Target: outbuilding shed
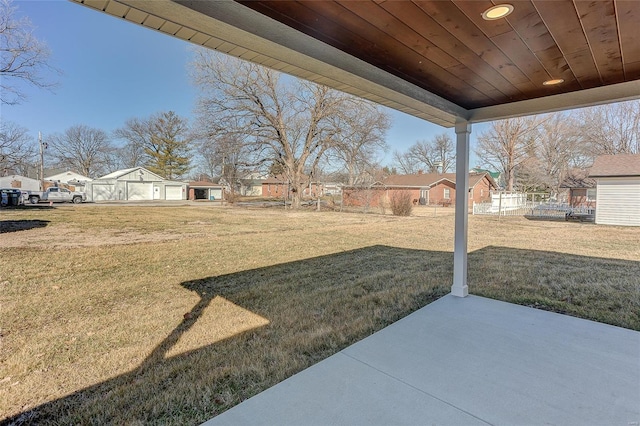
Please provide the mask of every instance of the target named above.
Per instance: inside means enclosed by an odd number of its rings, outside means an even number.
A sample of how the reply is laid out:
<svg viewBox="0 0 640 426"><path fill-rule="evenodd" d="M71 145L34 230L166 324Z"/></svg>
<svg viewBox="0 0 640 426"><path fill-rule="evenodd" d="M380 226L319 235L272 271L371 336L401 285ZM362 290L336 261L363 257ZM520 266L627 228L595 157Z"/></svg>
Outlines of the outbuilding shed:
<svg viewBox="0 0 640 426"><path fill-rule="evenodd" d="M84 191L86 183L92 180L90 177L85 176L73 171L67 170L67 171L48 176L46 174L44 179L59 184L61 183L72 186L74 190L79 191Z"/></svg>
<svg viewBox="0 0 640 426"><path fill-rule="evenodd" d="M597 184L597 204L595 220L597 224L632 226L640 226L640 154L623 154L621 155L605 155L597 157L590 172L589 177L594 178Z"/></svg>
<svg viewBox="0 0 640 426"><path fill-rule="evenodd" d="M38 180L23 176L19 175L9 175L0 177L0 188L12 188L19 189L23 191L40 191L41 186L41 182Z"/></svg>
<svg viewBox="0 0 640 426"><path fill-rule="evenodd" d="M223 185L217 184L212 182L202 181L196 181L188 183L189 189L189 200L198 200L219 201L223 200L224 193L224 189Z"/></svg>
<svg viewBox="0 0 640 426"><path fill-rule="evenodd" d="M133 168L120 170L106 175L87 183L86 188L87 196L90 201L115 201L119 200L126 201L165 200L185 200L187 195L187 184L183 182L167 180L156 174L142 167L137 167Z"/></svg>

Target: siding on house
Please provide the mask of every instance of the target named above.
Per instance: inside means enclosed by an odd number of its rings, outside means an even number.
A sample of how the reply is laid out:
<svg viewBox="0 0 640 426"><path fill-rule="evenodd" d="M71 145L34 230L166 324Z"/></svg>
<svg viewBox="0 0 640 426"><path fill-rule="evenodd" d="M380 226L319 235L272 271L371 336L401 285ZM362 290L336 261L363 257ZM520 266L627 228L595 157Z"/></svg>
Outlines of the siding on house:
<svg viewBox="0 0 640 426"><path fill-rule="evenodd" d="M29 178L24 176L18 175L12 175L8 176L4 176L0 177L0 187L5 188L14 188L19 189L23 191L39 191L41 184L39 180Z"/></svg>
<svg viewBox="0 0 640 426"><path fill-rule="evenodd" d="M596 179L597 185L597 205L595 223L600 224L631 226L640 226L640 154L620 154L618 155L603 155L596 158L590 172L589 176Z"/></svg>
<svg viewBox="0 0 640 426"><path fill-rule="evenodd" d="M640 177L636 178L598 178L597 190L598 198L595 221L599 224L631 226L640 226Z"/></svg>
<svg viewBox="0 0 640 426"><path fill-rule="evenodd" d="M135 168L120 170L101 177L92 181L87 182L86 187L87 198L91 201L113 201L122 200L137 201L160 200L185 200L187 195L186 190L187 184L183 182L166 180L158 175L142 167Z"/></svg>

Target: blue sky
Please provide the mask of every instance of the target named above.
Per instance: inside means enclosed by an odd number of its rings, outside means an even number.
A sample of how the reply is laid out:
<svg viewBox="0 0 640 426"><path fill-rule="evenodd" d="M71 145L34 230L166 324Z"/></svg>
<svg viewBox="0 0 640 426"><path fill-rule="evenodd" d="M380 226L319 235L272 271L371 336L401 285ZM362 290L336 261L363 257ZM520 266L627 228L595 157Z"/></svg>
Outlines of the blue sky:
<svg viewBox="0 0 640 426"><path fill-rule="evenodd" d="M123 126L126 120L134 117L145 118L157 112L172 110L181 116L192 119L197 94L188 77L187 68L191 58L188 42L123 21L66 0L14 0L19 16L28 16L34 25L36 36L47 44L52 52L52 62L63 74L50 76L60 84L53 92L25 87L28 99L18 106L2 106L2 120L13 121L26 128L35 138L40 130L44 136L61 132L72 126L82 124L109 132ZM392 150L403 151L418 140L429 139L441 133L448 133L455 139L454 129L447 129L390 109L393 125L386 136L390 149L383 163L390 164ZM486 126L475 125L471 142L473 147L477 136ZM476 165L475 154L471 154L471 166Z"/></svg>

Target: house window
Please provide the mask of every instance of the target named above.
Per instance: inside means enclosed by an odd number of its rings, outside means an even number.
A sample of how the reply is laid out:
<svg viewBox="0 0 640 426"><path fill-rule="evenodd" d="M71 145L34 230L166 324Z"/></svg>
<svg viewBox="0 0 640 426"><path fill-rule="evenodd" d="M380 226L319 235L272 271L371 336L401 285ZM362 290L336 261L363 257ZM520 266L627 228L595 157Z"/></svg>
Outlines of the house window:
<svg viewBox="0 0 640 426"><path fill-rule="evenodd" d="M445 199L449 199L450 197L450 189L448 188L444 188L444 193L443 198Z"/></svg>
<svg viewBox="0 0 640 426"><path fill-rule="evenodd" d="M588 188L587 191L587 201L596 201L597 197L596 198L597 193L596 192L596 188Z"/></svg>
<svg viewBox="0 0 640 426"><path fill-rule="evenodd" d="M469 193L469 199L472 199L473 197L473 188L470 188Z"/></svg>

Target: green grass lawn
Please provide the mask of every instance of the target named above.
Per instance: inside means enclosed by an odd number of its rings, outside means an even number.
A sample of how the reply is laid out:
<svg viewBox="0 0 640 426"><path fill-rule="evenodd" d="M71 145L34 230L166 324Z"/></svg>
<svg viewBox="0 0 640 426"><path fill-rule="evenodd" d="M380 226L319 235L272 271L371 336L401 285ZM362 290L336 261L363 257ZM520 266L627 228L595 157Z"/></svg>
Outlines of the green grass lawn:
<svg viewBox="0 0 640 426"><path fill-rule="evenodd" d="M63 206L0 211L0 422L9 418L28 424L198 424L448 293L452 281L453 219L450 209L418 208L407 218L369 214L218 207L198 204L174 207L110 205ZM471 293L640 330L640 228L607 227L580 223L530 221L522 218L469 217L469 284Z"/></svg>

